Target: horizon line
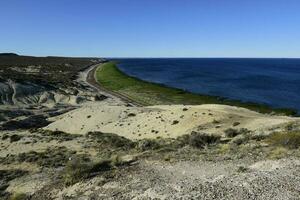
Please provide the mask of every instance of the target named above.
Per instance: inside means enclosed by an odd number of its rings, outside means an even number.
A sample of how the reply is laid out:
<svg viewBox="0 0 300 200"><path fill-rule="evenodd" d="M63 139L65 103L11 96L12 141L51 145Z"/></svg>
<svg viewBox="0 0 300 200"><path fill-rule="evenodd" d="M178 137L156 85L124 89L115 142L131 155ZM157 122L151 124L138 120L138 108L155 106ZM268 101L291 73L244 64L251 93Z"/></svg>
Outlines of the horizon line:
<svg viewBox="0 0 300 200"><path fill-rule="evenodd" d="M41 55L34 55L22 54L11 52L0 52L0 54L5 54L7 53L16 54L19 56L23 56L42 57L56 57L85 58L94 58L113 59L300 59L300 57L264 57L260 56L258 57L248 56L250 57L244 56L240 57L230 56L210 56L200 57L202 56L197 57L191 56L192 57L186 56L177 56L179 57L173 56L99 56L93 55L89 56L85 55L81 56L67 55Z"/></svg>

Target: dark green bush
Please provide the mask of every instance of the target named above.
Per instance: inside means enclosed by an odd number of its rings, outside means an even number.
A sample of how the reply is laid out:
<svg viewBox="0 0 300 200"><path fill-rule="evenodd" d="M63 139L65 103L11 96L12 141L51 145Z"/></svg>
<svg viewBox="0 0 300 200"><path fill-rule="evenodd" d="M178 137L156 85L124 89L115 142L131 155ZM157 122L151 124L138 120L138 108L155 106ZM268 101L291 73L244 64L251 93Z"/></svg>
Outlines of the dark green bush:
<svg viewBox="0 0 300 200"><path fill-rule="evenodd" d="M235 122L234 121L233 126L237 126L240 125L240 122Z"/></svg>
<svg viewBox="0 0 300 200"><path fill-rule="evenodd" d="M221 137L220 136L203 133L193 132L189 135L188 140L188 144L193 147L199 148L203 148L205 146L213 144L218 143Z"/></svg>
<svg viewBox="0 0 300 200"><path fill-rule="evenodd" d="M62 131L56 131L46 130L38 129L40 130L36 131L44 136L51 137L49 138L61 141L69 141L74 139L80 137L80 135L67 133Z"/></svg>
<svg viewBox="0 0 300 200"><path fill-rule="evenodd" d="M70 150L65 147L55 147L53 148L49 148L42 152L38 152L34 151L26 152L15 155L10 155L6 157L2 157L0 160L3 164L18 163L24 162L35 163L41 166L46 167L59 167L64 166L68 159L76 154L76 151L74 151ZM85 157L88 159L86 155Z"/></svg>
<svg viewBox="0 0 300 200"><path fill-rule="evenodd" d="M138 142L137 146L139 150L143 151L150 150L158 149L160 146L159 142L158 140L150 139L145 139L138 141Z"/></svg>
<svg viewBox="0 0 300 200"><path fill-rule="evenodd" d="M22 136L15 134L14 134L9 137L10 139L11 144L13 142L19 141L22 137Z"/></svg>
<svg viewBox="0 0 300 200"><path fill-rule="evenodd" d="M234 137L240 134L237 129L236 129L229 128L224 131L226 137Z"/></svg>
<svg viewBox="0 0 300 200"><path fill-rule="evenodd" d="M124 137L120 136L116 134L109 133L95 132L88 132L86 136L87 137L92 139L98 143L102 145L111 147L115 148L119 148L128 149L133 148L135 145L136 144L132 141Z"/></svg>
<svg viewBox="0 0 300 200"><path fill-rule="evenodd" d="M241 134L246 134L250 132L249 130L245 128L237 129L235 129L229 128L224 131L226 137L230 137L231 138Z"/></svg>

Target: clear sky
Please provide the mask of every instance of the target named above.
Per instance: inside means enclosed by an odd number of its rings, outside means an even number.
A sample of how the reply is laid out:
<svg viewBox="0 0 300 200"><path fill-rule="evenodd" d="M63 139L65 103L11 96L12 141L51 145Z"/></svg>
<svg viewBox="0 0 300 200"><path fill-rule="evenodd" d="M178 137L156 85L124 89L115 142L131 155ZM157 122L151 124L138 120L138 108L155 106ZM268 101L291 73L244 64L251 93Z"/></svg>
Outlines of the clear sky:
<svg viewBox="0 0 300 200"><path fill-rule="evenodd" d="M0 0L0 52L15 52L20 54L41 56L48 55L75 56L124 57L300 57L300 0L295 0Z"/></svg>

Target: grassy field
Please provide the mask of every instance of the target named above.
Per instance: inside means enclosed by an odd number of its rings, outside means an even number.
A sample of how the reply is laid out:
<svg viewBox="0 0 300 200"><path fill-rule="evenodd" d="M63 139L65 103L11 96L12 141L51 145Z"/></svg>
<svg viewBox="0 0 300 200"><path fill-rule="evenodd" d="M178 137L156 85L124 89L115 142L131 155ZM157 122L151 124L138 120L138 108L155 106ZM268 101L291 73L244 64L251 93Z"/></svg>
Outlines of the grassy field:
<svg viewBox="0 0 300 200"><path fill-rule="evenodd" d="M297 113L291 109L278 109L272 108L266 105L251 103L247 103L234 100L230 100L219 97L214 96L194 94L183 90L167 87L163 85L148 82L129 76L125 74L117 68L116 63L110 62L105 64L97 70L96 75L99 83L106 89L118 93L127 97L133 101L137 102L144 105L172 104L198 105L201 104L223 104L230 105L247 108L251 110L257 111L263 113L274 113L290 115L294 115Z"/></svg>

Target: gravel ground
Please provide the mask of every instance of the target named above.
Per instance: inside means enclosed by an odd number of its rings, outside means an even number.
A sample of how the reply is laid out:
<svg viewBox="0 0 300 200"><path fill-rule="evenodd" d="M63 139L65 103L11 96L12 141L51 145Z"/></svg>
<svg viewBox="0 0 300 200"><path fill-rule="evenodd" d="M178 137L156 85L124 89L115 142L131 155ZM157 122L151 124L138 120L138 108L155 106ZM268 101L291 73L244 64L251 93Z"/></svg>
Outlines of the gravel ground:
<svg viewBox="0 0 300 200"><path fill-rule="evenodd" d="M284 159L282 160L269 160L257 162L247 160L231 161L210 162L206 161L187 161L174 163L160 162L142 162L132 170L121 172L118 178L99 186L100 179L97 177L85 183L79 183L70 188L60 192L56 199L62 199L68 196L72 199L171 199L242 199L265 200L300 199L300 160L292 159Z"/></svg>

